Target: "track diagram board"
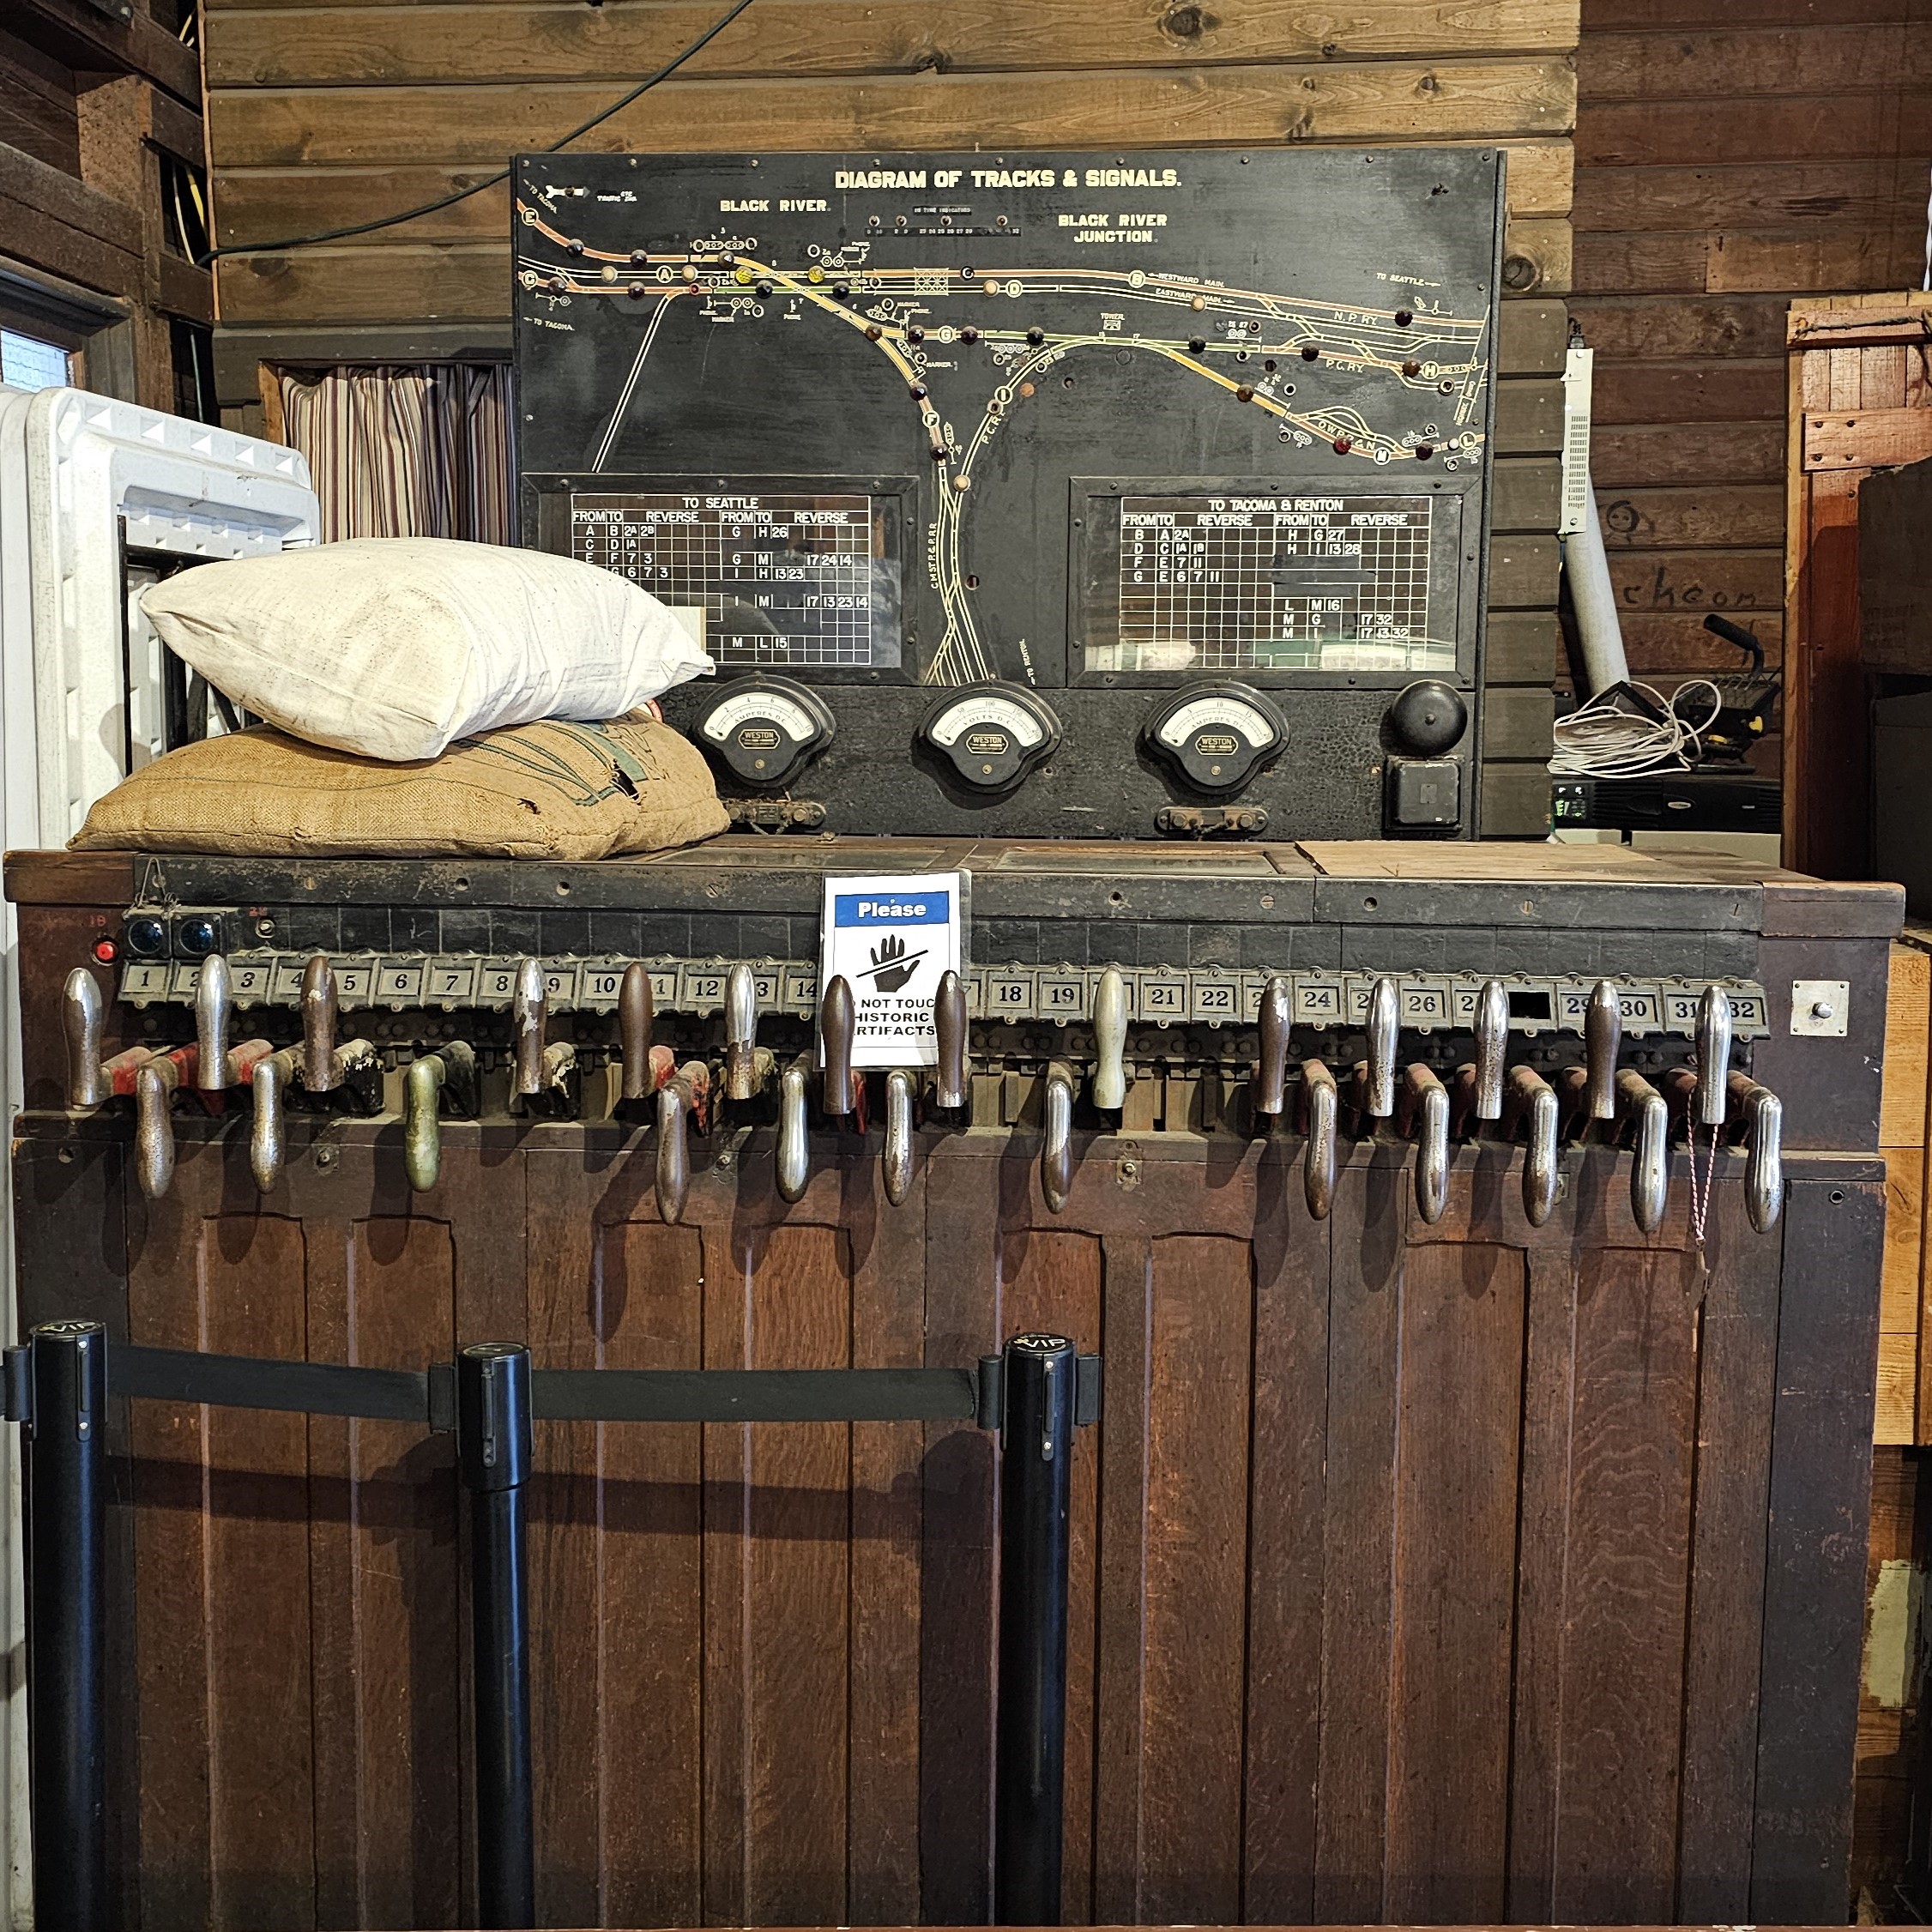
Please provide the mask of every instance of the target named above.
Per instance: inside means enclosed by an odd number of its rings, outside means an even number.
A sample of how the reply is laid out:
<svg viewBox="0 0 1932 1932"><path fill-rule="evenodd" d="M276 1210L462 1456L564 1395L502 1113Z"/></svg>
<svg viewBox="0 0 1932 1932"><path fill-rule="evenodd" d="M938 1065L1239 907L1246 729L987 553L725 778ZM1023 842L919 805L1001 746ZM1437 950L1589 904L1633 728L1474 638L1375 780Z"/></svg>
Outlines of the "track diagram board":
<svg viewBox="0 0 1932 1932"><path fill-rule="evenodd" d="M1042 692L1092 691L1096 708L1210 675L1239 676L1304 710L1299 694L1393 689L1428 673L1475 695L1502 158L1493 151L1436 150L524 157L516 165L513 221L525 540L595 560L674 602L703 604L720 671L776 673L828 688L855 685L917 693L1003 679Z"/></svg>

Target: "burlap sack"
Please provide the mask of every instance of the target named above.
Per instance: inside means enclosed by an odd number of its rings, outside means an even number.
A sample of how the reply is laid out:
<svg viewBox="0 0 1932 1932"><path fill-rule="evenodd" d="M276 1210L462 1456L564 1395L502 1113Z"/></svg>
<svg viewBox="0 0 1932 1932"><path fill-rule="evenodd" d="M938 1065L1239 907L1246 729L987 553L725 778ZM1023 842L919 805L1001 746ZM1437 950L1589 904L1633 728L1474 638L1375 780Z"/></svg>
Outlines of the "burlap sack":
<svg viewBox="0 0 1932 1932"><path fill-rule="evenodd" d="M668 725L646 717L590 725L551 721L494 731L456 742L438 758L408 765L377 761L309 745L264 726L184 747L142 769L95 804L71 848L262 855L439 857L465 855L578 860L667 849L718 834L728 823L703 756Z"/></svg>

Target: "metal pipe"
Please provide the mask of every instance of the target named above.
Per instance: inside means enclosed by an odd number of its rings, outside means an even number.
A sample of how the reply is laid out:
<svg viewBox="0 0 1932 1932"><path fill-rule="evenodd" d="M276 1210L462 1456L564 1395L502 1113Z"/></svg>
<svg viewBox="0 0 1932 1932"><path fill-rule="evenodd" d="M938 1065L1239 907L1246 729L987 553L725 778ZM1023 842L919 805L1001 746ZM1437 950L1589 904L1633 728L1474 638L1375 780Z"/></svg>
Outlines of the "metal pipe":
<svg viewBox="0 0 1932 1932"><path fill-rule="evenodd" d="M622 1061L621 1099L631 1102L649 1098L657 1089L650 1062L651 1041L655 1017L649 970L639 962L627 965L619 987L619 1019Z"/></svg>
<svg viewBox="0 0 1932 1932"><path fill-rule="evenodd" d="M1072 1135L1073 1104L1076 1083L1072 1069L1064 1062L1050 1062L1046 1073L1042 1111L1044 1130L1041 1153L1041 1180L1046 1205L1056 1215L1063 1211L1073 1179Z"/></svg>
<svg viewBox="0 0 1932 1932"><path fill-rule="evenodd" d="M1746 1126L1748 1156L1746 1179L1746 1208L1751 1225L1758 1233L1768 1233L1777 1223L1781 1213L1783 1192L1782 1153L1782 1099L1742 1072L1732 1072L1728 1084L1730 1095L1737 1102Z"/></svg>
<svg viewBox="0 0 1932 1932"><path fill-rule="evenodd" d="M1432 1226L1440 1220L1447 1204L1449 1180L1449 1126L1450 1097L1446 1088L1430 1067L1415 1062L1406 1069L1405 1082L1416 1110L1416 1156L1414 1183L1417 1209L1424 1223Z"/></svg>
<svg viewBox="0 0 1932 1932"><path fill-rule="evenodd" d="M286 1160L286 1094L288 1083L301 1073L305 1050L293 1046L269 1055L256 1066L251 1082L251 1170L259 1192L266 1195L275 1189Z"/></svg>
<svg viewBox="0 0 1932 1932"><path fill-rule="evenodd" d="M229 969L225 956L212 952L203 958L197 974L194 1006L196 1021L197 1056L196 1085L202 1091L221 1091L229 1084L227 1058L229 1032L232 1011Z"/></svg>
<svg viewBox="0 0 1932 1932"><path fill-rule="evenodd" d="M179 1064L172 1055L156 1054L141 1066L136 1076L137 1177L143 1193L150 1198L165 1197L172 1183L176 1162L172 1096L182 1077Z"/></svg>
<svg viewBox="0 0 1932 1932"><path fill-rule="evenodd" d="M1611 1121L1616 1115L1615 1078L1621 1037L1621 1005L1617 989L1609 980L1598 980L1587 1003L1585 1022L1587 1078L1585 1105L1590 1119Z"/></svg>
<svg viewBox="0 0 1932 1932"><path fill-rule="evenodd" d="M733 1101L748 1101L758 1092L756 1064L756 1035L758 1018L755 976L750 965L738 962L728 969L725 998L724 1092Z"/></svg>
<svg viewBox="0 0 1932 1932"><path fill-rule="evenodd" d="M1715 1128L1723 1126L1726 1117L1733 1018L1728 997L1719 986L1707 985L1700 1000L1696 1035L1698 1072L1697 1111L1699 1124Z"/></svg>
<svg viewBox="0 0 1932 1932"><path fill-rule="evenodd" d="M547 992L542 964L534 957L523 957L518 965L512 1000L513 1097L536 1097L544 1089L543 1053L547 1020Z"/></svg>
<svg viewBox="0 0 1932 1932"><path fill-rule="evenodd" d="M332 966L325 955L312 955L305 967L301 985L301 1014L303 1030L302 1063L304 1087L311 1093L332 1092L340 1081L335 1050L338 1021L338 990Z"/></svg>
<svg viewBox="0 0 1932 1932"><path fill-rule="evenodd" d="M993 1923L1048 1927L1061 1923L1071 1471L1077 1361L1071 1341L1054 1335L1023 1334L1011 1338L1005 1349L1001 1440L999 1684L996 1715Z"/></svg>
<svg viewBox="0 0 1932 1932"><path fill-rule="evenodd" d="M1282 1114L1286 1104L1286 1078L1292 1009L1292 986L1287 975L1271 975L1262 987L1259 1012L1259 1042L1254 1111L1271 1119Z"/></svg>
<svg viewBox="0 0 1932 1932"><path fill-rule="evenodd" d="M1307 1112L1304 1176L1305 1198L1311 1215L1317 1219L1327 1219L1332 1207L1338 1159L1338 1087L1332 1072L1318 1059L1302 1063L1303 1090Z"/></svg>
<svg viewBox="0 0 1932 1932"><path fill-rule="evenodd" d="M1668 1105L1663 1095L1633 1069L1620 1070L1615 1084L1621 1113L1634 1120L1630 1193L1632 1217L1641 1233L1652 1234L1662 1223L1668 1207L1669 1120Z"/></svg>
<svg viewBox="0 0 1932 1932"><path fill-rule="evenodd" d="M459 1466L469 1498L479 1924L486 1928L529 1928L535 1923L533 1783L523 1488L532 1458L529 1351L514 1344L483 1343L463 1348L456 1360Z"/></svg>
<svg viewBox="0 0 1932 1932"><path fill-rule="evenodd" d="M67 1107L76 1111L98 1108L112 1096L112 1082L103 1066L104 1002L99 982L88 969L77 967L69 971L63 984L62 1010L67 1054Z"/></svg>
<svg viewBox="0 0 1932 1932"><path fill-rule="evenodd" d="M810 1055L800 1054L786 1067L781 1076L776 1157L776 1185L781 1197L789 1203L798 1200L806 1190L809 1171L808 1091L811 1070Z"/></svg>
<svg viewBox="0 0 1932 1932"><path fill-rule="evenodd" d="M105 1548L106 1512L106 1331L97 1321L63 1320L34 1327L28 1341L33 1412L27 1457L27 1534L28 1785L35 1924L40 1932L103 1932L114 1921L107 1888Z"/></svg>
<svg viewBox="0 0 1932 1932"><path fill-rule="evenodd" d="M961 975L950 969L941 975L935 998L934 1019L938 1046L933 1102L938 1108L954 1109L966 1106L969 1098L969 1038L967 987Z"/></svg>
<svg viewBox="0 0 1932 1932"><path fill-rule="evenodd" d="M842 975L835 977L826 988L821 1003L822 1105L828 1114L842 1117L852 1111L851 1089L852 1084L851 1055L855 1037L856 1017L853 991L848 980Z"/></svg>
<svg viewBox="0 0 1932 1932"><path fill-rule="evenodd" d="M1491 979L1484 982L1478 996L1474 1024L1476 1054L1476 1117L1480 1122L1499 1121L1502 1113L1510 1015L1507 992L1501 980Z"/></svg>
<svg viewBox="0 0 1932 1932"><path fill-rule="evenodd" d="M1096 986L1092 1018L1096 1058L1091 1083L1093 1105L1102 1110L1116 1110L1124 1106L1128 1085L1124 1060L1128 1009L1124 976L1117 968L1108 967L1102 972Z"/></svg>
<svg viewBox="0 0 1932 1932"><path fill-rule="evenodd" d="M1386 1120L1395 1113L1398 1078L1397 1058L1399 1044L1400 998L1398 984L1393 975L1380 975L1372 986L1367 1017L1367 1071L1364 1108L1371 1119Z"/></svg>
<svg viewBox="0 0 1932 1932"><path fill-rule="evenodd" d="M1559 1103L1555 1091L1530 1067L1520 1065L1510 1070L1507 1085L1509 1116L1513 1120L1527 1116L1528 1137L1522 1180L1522 1197L1524 1213L1532 1226L1542 1227L1547 1221L1555 1203L1560 1171L1558 1156Z"/></svg>
<svg viewBox="0 0 1932 1932"><path fill-rule="evenodd" d="M905 1069L892 1069L887 1072L885 1084L886 1102L882 1167L884 1192L890 1205L902 1205L909 1190L913 1167L913 1120L915 1075Z"/></svg>

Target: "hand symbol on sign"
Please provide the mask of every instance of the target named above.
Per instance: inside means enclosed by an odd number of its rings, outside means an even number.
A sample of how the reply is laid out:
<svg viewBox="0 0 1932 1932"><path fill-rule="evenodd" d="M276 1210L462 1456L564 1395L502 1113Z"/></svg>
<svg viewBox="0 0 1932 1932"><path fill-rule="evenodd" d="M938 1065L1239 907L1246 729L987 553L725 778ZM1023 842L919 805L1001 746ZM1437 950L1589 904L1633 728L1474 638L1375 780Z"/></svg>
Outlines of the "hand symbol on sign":
<svg viewBox="0 0 1932 1932"><path fill-rule="evenodd" d="M880 992L889 993L901 990L914 975L920 954L909 960L905 957L905 942L899 935L887 934L871 951L873 971L869 975Z"/></svg>

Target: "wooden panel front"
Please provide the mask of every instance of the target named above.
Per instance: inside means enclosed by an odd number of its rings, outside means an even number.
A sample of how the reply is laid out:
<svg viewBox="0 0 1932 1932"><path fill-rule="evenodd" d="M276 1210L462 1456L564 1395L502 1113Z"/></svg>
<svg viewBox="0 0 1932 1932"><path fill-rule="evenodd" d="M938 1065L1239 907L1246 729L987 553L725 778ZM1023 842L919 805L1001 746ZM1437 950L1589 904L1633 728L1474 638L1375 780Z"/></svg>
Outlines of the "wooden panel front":
<svg viewBox="0 0 1932 1932"><path fill-rule="evenodd" d="M1851 1760L1832 1731L1838 1689L1854 1711L1863 1576L1844 1587L1838 1543L1862 1532L1863 1498L1845 1472L1868 1448L1881 1189L1875 1163L1816 1162L1779 1235L1754 1235L1722 1180L1700 1269L1679 1172L1666 1229L1646 1240L1628 1219L1627 1156L1568 1155L1568 1192L1547 1228L1530 1229L1502 1150L1463 1150L1444 1221L1420 1223L1402 1148L1358 1146L1327 1223L1302 1206L1298 1144L1164 1135L1086 1142L1065 1212L1046 1211L1029 1134L923 1136L910 1198L884 1205L873 1141L822 1139L804 1199L777 1199L765 1132L709 1149L682 1227L658 1221L643 1156L605 1129L450 1127L440 1187L409 1198L392 1127L337 1123L258 1205L240 1142L184 1144L174 1192L157 1204L128 1192L112 1133L24 1140L17 1165L29 1318L91 1307L142 1342L413 1366L475 1339L527 1337L540 1366L728 1367L967 1363L1020 1327L1054 1326L1107 1356L1105 1415L1076 1445L1065 1912L1073 1923L1495 1923L1818 1917L1841 1906ZM548 1924L983 1923L988 1908L997 1472L992 1440L968 1425L611 1426L544 1423L530 1504L540 1917ZM125 1917L144 1928L461 1924L470 1912L460 1511L449 1441L400 1426L136 1404L128 1423L120 1587L134 1616L115 1681L129 1717L114 1785ZM127 1289L116 1248L76 1260L68 1229L125 1212ZM1839 1361L1830 1403L1805 1392L1820 1349ZM1833 1255L1784 1289L1780 1255ZM1823 1741L1759 1759L1769 1734Z"/></svg>

